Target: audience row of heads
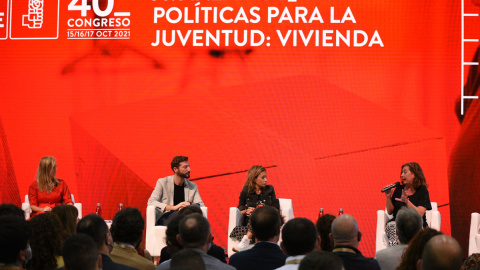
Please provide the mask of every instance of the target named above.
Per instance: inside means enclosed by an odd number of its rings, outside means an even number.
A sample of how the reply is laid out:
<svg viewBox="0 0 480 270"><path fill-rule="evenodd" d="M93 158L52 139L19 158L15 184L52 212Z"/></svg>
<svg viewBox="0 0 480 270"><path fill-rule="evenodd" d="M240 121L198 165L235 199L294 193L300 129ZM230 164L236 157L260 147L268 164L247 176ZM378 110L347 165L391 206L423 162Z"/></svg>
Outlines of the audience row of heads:
<svg viewBox="0 0 480 270"><path fill-rule="evenodd" d="M0 206L0 263L26 265L28 269L57 269L55 256L63 255L66 270L85 269L98 269L99 253L107 254L111 251L115 242L127 243L136 247L141 243L145 223L140 211L135 208L126 208L115 215L110 231L102 218L94 214L86 216L76 223L77 215L76 208L68 205L56 206L52 212L36 216L29 222L25 221L22 210L15 206L4 204ZM316 225L306 218L296 218L284 223L280 213L274 208L266 206L256 209L251 216L252 231L258 241L267 241L278 242L281 231L281 248L287 256L307 255L302 261L299 269L343 269L342 260L331 252L336 246L348 246L357 248L363 236L354 217L346 214L336 217L327 214L319 218ZM398 269L459 269L462 262L461 248L456 240L430 228L423 229L423 220L414 209L405 208L400 210L396 218L397 233L401 243L409 244L403 255L402 262ZM171 249L169 254L175 254L172 258L172 270L176 261L187 262L179 258L188 257L195 261L184 248L199 248L207 251L213 240L208 220L203 215L199 207L192 206L184 208L168 225L166 233L167 246ZM88 261L90 265L84 264Z"/></svg>
<svg viewBox="0 0 480 270"><path fill-rule="evenodd" d="M396 219L397 234L401 243L409 245L403 254L402 261L397 270L423 269L428 270L439 270L480 269L479 265L474 265L470 258L462 265L462 251L458 242L453 238L433 229L427 228L423 229L423 221L420 215L415 209L403 208L398 213ZM327 215L320 217L317 221L317 229L319 233L320 249L323 251L314 251L308 254L302 261L299 270L320 269L343 269L342 261L332 253L327 252L338 246L346 246L358 248L362 235L357 222L354 217L345 214L338 217ZM296 218L286 223L282 230L282 248L288 256L293 256L308 253L307 249L301 249L308 247L300 243L309 243L308 249L312 250L312 239L315 239L313 225L308 219Z"/></svg>
<svg viewBox="0 0 480 270"><path fill-rule="evenodd" d="M135 208L125 208L114 216L110 230L102 218L94 214L87 215L76 223L77 215L75 207L67 205L57 206L52 211L34 217L29 221L25 220L21 209L13 205L2 204L0 208L0 264L16 265L30 269L57 269L57 257L62 256L65 263L64 270L85 270L101 268L101 258L99 253L108 255L112 251L114 242L129 244L137 248L142 240L145 223L140 211ZM171 224L176 224L178 232L173 232L171 227L169 233L173 234L179 248L199 248L207 250L213 239L208 220L202 216L200 208L192 206L183 209ZM58 208L74 212L70 215L63 213L57 216ZM70 216L70 219L63 217Z"/></svg>
<svg viewBox="0 0 480 270"><path fill-rule="evenodd" d="M0 207L0 263L8 265L12 264L29 269L57 269L57 258L62 255L65 263L65 269L69 270L82 269L95 269L74 261L81 255L80 250L92 250L91 244L93 243L94 251L83 255L91 257L94 253L97 262L98 253L109 254L113 247L113 240L138 246L142 240L144 227L144 220L139 210L135 208L127 208L117 213L114 218L110 230L102 218L94 214L86 216L77 222L78 213L76 207L69 205L58 205L50 212L35 216L29 221L25 220L23 211L15 205L3 204Z"/></svg>
<svg viewBox="0 0 480 270"><path fill-rule="evenodd" d="M75 233L75 228L78 215L78 211L74 206L68 205L60 205L56 207L47 215L40 215L29 222L25 221L24 211L15 205L7 204L2 204L0 207L0 218L2 218L0 225L5 229L0 229L2 243L1 252L2 256L1 261L8 264L12 263L19 264L23 266L27 264L32 268L55 269L57 263L55 257L60 255L63 241L67 238ZM20 239L12 245L15 246L7 252L8 245L4 245L16 239ZM19 255L11 257L11 251ZM28 239L19 235L29 235ZM27 250L25 257L21 254Z"/></svg>
<svg viewBox="0 0 480 270"><path fill-rule="evenodd" d="M328 252L332 247L351 247L358 248L362 235L356 220L353 216L345 214L337 217L322 216L317 222L317 228L310 220L303 218L296 218L289 221L282 228L282 236L281 247L287 256L307 255L300 264L299 269L343 269L342 261L332 253ZM419 269L457 270L462 268L462 251L457 241L451 237L429 228L423 229L423 220L415 209L403 208L399 212L396 219L397 233L402 244L410 244L405 252L399 269ZM251 222L253 233L259 241L278 241L278 236L282 222L278 211L270 207L261 207L252 214ZM328 233L321 230L326 227L330 227L328 237L321 237ZM323 246L327 248L323 251L317 251ZM330 220L330 226L326 223Z"/></svg>

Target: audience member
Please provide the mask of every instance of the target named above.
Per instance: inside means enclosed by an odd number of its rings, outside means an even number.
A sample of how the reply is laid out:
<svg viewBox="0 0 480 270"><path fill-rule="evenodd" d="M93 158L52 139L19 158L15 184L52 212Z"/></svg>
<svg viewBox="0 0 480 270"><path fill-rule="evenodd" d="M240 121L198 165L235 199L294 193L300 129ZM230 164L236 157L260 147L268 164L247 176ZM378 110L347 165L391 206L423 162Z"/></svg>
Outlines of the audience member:
<svg viewBox="0 0 480 270"><path fill-rule="evenodd" d="M276 269L287 270L294 270L298 269L300 263L305 256L307 254L311 252L315 249L319 249L318 245L319 239L315 225L309 220L305 218L296 218L287 222L282 229L282 241L280 246L284 253L288 256L285 262L285 265Z"/></svg>
<svg viewBox="0 0 480 270"><path fill-rule="evenodd" d="M480 270L480 253L473 253L464 261L463 266L464 270Z"/></svg>
<svg viewBox="0 0 480 270"><path fill-rule="evenodd" d="M13 215L8 215L4 216L0 216L0 270L13 270L24 269L24 267L28 261L32 256L32 252L29 244L29 240L31 233L30 227L24 217L20 217Z"/></svg>
<svg viewBox="0 0 480 270"><path fill-rule="evenodd" d="M166 235L166 242L167 246L162 249L160 257L160 263L171 259L174 254L183 248L176 239L177 234L179 234L179 229L178 227L181 220L187 215L195 213L199 214L203 214L201 210L198 206L187 206L179 211L177 216L169 222L167 226ZM227 263L225 257L225 253L224 249L216 245L212 239L212 242L207 253L207 254L216 258L225 263Z"/></svg>
<svg viewBox="0 0 480 270"><path fill-rule="evenodd" d="M62 239L65 239L72 235L76 233L76 225L78 217L78 211L76 207L71 205L58 205L53 208L52 211L58 218L62 226Z"/></svg>
<svg viewBox="0 0 480 270"><path fill-rule="evenodd" d="M180 221L179 228L179 235L177 235L177 240L185 249L189 249L200 254L205 264L205 268L208 270L213 270L234 269L234 268L222 262L206 253L212 240L212 237L208 220L200 214L195 213L186 216ZM169 260L164 262L157 267L157 270L170 269L171 260Z"/></svg>
<svg viewBox="0 0 480 270"><path fill-rule="evenodd" d="M172 257L171 262L170 270L206 270L206 268L201 255L197 252L191 249L183 249L178 252Z"/></svg>
<svg viewBox="0 0 480 270"><path fill-rule="evenodd" d="M423 222L422 218L419 213L415 210L411 208L402 208L398 213L396 219L396 232L398 236L399 241L399 245L394 246L378 251L375 258L380 266L381 270L394 270L400 265L403 252L408 247L408 243L423 227Z"/></svg>
<svg viewBox="0 0 480 270"><path fill-rule="evenodd" d="M462 266L462 259L463 253L458 241L451 237L446 235L438 235L429 240L426 245L422 255L422 259L418 261L417 269L428 270L460 270Z"/></svg>
<svg viewBox="0 0 480 270"><path fill-rule="evenodd" d="M332 226L331 240L334 244L333 252L341 258L346 270L378 269L379 270L380 268L376 260L372 258L365 258L358 249L362 234L359 230L358 224L355 218L347 214L344 214L339 216L333 221Z"/></svg>
<svg viewBox="0 0 480 270"><path fill-rule="evenodd" d="M110 254L111 258L114 262L143 270L152 270L156 268L153 262L138 254L136 247L141 243L143 235L144 225L145 225L143 217L138 209L128 207L118 212L117 212L113 219L111 227L111 231L114 242L114 247Z"/></svg>
<svg viewBox="0 0 480 270"><path fill-rule="evenodd" d="M0 204L0 216L8 216L12 215L21 217L25 219L25 214L23 210L17 206L12 204L4 203L5 204Z"/></svg>
<svg viewBox="0 0 480 270"><path fill-rule="evenodd" d="M180 221L184 218L184 216L178 215L176 217L171 220L167 226L166 233L166 246L161 250L160 259L160 264L171 259L172 259L173 254L174 255L179 251L183 249L183 247L177 240L177 234L179 234L179 225Z"/></svg>
<svg viewBox="0 0 480 270"><path fill-rule="evenodd" d="M319 217L316 223L316 227L321 240L320 245L320 249L326 251L330 251L330 253L333 249L333 245L331 241L329 236L331 232L331 225L333 221L336 217L330 214L326 214L326 215Z"/></svg>
<svg viewBox="0 0 480 270"><path fill-rule="evenodd" d="M342 259L333 253L324 251L314 251L305 256L300 265L298 269L301 270L344 270Z"/></svg>
<svg viewBox="0 0 480 270"><path fill-rule="evenodd" d="M65 263L65 270L99 270L99 257L96 245L91 237L82 233L78 233L67 238L64 243L62 249L62 255L64 259Z"/></svg>
<svg viewBox="0 0 480 270"><path fill-rule="evenodd" d="M279 239L280 229L282 222L281 216L276 208L266 206L255 209L252 214L250 219L253 235L256 237L258 241L251 249L239 252L231 256L229 264L240 270L251 270L260 269L262 270L275 269L284 265L286 257L279 247L277 243Z"/></svg>
<svg viewBox="0 0 480 270"><path fill-rule="evenodd" d="M427 227L418 232L410 241L402 256L402 260L400 264L397 268L397 270L417 270L417 263L420 258L421 260L423 250L426 243L433 237L441 234L441 233L433 229Z"/></svg>
<svg viewBox="0 0 480 270"><path fill-rule="evenodd" d="M121 270L136 269L131 267L113 262L109 255L113 248L113 240L108 228L105 222L101 217L94 214L90 214L82 218L78 223L76 228L77 233L81 233L85 234L89 236L93 239L96 244L98 252L101 255L102 267L103 270L113 270L117 269Z"/></svg>
<svg viewBox="0 0 480 270"><path fill-rule="evenodd" d="M61 255L62 239L62 234L61 225L56 215L50 212L44 214L35 216L30 220L30 224L32 231L32 236L30 240L33 256L27 265L27 269L32 269L53 270L64 266L64 261Z"/></svg>

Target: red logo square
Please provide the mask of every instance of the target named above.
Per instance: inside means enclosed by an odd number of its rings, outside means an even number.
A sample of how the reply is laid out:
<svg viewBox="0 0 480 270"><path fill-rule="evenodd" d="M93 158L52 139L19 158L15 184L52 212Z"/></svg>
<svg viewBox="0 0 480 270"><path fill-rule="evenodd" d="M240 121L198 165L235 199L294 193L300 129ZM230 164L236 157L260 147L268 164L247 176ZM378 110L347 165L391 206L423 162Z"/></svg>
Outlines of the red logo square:
<svg viewBox="0 0 480 270"><path fill-rule="evenodd" d="M59 19L59 10L60 0L11 0L10 14L11 18L10 25L10 39L58 39Z"/></svg>

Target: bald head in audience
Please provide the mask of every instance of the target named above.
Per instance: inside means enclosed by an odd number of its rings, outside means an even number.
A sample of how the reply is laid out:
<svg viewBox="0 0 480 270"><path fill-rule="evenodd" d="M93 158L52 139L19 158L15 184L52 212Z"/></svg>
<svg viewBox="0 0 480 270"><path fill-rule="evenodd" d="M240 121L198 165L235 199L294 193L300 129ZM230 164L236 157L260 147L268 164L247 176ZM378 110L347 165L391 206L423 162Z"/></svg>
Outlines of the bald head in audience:
<svg viewBox="0 0 480 270"><path fill-rule="evenodd" d="M334 242L334 247L341 246L349 246L357 248L362 235L359 229L358 224L354 217L347 214L344 214L339 216L333 221L332 226L332 232L330 235L330 240Z"/></svg>
<svg viewBox="0 0 480 270"><path fill-rule="evenodd" d="M210 229L210 225L207 219L200 214L195 213L187 216L183 218L180 222L179 227L179 233L176 240L186 248L200 248L207 252L208 252L209 245L212 241L212 237Z"/></svg>
<svg viewBox="0 0 480 270"><path fill-rule="evenodd" d="M460 246L458 242L453 238L449 236L445 235L439 235L434 237L428 241L425 247L422 255L422 259L418 261L417 269L428 270L457 270L461 269L462 259L462 251Z"/></svg>

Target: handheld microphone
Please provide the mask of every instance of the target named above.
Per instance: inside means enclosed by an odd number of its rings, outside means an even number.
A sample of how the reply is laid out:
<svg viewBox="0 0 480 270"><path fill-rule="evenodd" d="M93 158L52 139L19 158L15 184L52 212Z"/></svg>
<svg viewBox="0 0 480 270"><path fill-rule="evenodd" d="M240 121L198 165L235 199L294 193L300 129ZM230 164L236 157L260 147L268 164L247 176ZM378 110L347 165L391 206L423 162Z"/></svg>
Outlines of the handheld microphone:
<svg viewBox="0 0 480 270"><path fill-rule="evenodd" d="M381 191L382 193L394 188L395 188L399 186L400 186L400 182L396 182L396 183L385 186Z"/></svg>

